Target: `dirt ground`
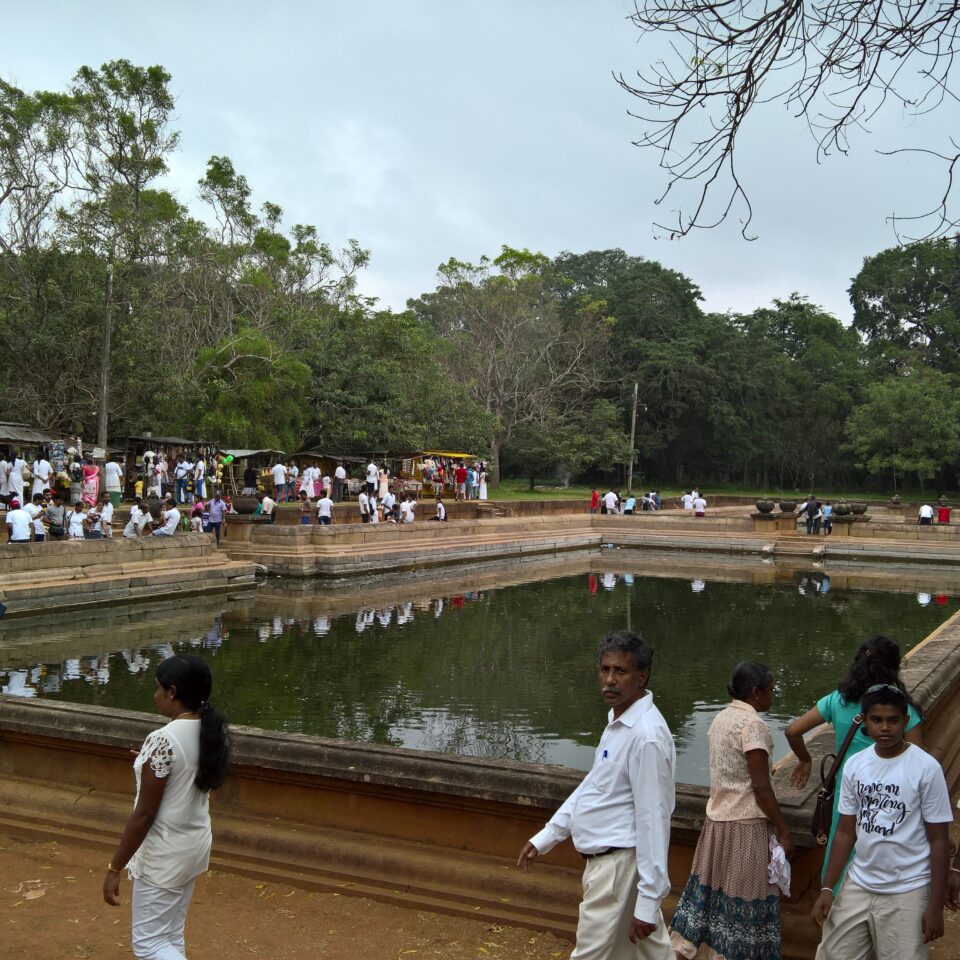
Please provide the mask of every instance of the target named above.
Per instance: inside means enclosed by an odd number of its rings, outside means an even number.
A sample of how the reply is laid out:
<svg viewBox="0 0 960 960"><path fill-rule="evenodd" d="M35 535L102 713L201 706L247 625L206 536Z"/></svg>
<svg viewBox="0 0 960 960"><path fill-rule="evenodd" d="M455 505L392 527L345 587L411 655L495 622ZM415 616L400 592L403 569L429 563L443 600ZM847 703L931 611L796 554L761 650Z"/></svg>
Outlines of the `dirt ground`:
<svg viewBox="0 0 960 960"><path fill-rule="evenodd" d="M187 936L189 960L256 957L272 960L422 960L436 956L452 960L544 960L569 956L571 944L552 935L386 905L363 898L316 893L213 871L198 883L188 919ZM102 901L100 889L107 857L101 852L70 843L22 841L0 834L0 953L11 960L129 959L129 881L122 881L123 907L111 908ZM948 913L946 937L931 949L931 960L960 960L960 918Z"/></svg>
<svg viewBox="0 0 960 960"><path fill-rule="evenodd" d="M571 944L554 936L477 921L400 908L357 897L311 893L300 889L212 871L198 882L188 916L187 941L189 960L221 960L225 958L264 958L268 960L415 960L440 957L456 960L524 958L539 960L569 956ZM114 909L103 902L100 889L108 855L72 843L20 841L0 834L0 955L11 960L62 960L67 957L94 960L129 960L130 884L125 877L120 888L124 906Z"/></svg>

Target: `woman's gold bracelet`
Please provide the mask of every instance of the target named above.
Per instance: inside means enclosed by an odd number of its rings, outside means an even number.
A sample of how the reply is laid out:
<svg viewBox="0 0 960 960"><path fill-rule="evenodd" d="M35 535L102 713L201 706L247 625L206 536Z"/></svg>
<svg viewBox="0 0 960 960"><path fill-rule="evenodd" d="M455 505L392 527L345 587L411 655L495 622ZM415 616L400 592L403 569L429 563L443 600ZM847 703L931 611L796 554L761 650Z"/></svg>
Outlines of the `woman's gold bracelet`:
<svg viewBox="0 0 960 960"><path fill-rule="evenodd" d="M112 861L108 863L108 872L115 873L121 873L123 868L117 868L113 866Z"/></svg>

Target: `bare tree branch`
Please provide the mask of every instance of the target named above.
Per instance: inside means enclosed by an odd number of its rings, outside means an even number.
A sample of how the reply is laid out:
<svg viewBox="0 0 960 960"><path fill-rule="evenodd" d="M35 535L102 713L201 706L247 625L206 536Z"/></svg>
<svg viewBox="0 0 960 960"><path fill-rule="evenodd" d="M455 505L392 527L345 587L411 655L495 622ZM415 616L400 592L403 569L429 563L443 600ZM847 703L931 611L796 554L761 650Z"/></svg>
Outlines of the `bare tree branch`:
<svg viewBox="0 0 960 960"><path fill-rule="evenodd" d="M737 208L743 236L749 239L753 210L735 161L740 134L761 105L780 101L805 120L815 139L817 162L834 152L848 153L851 133L865 128L892 100L900 110L919 116L940 108L945 99L957 99L948 84L958 46L959 3L922 0L840 0L761 2L757 0L637 0L630 20L643 35L669 36L671 61L657 60L630 81L615 73L618 84L643 104L643 110L630 114L645 123L644 133L634 144L654 149L667 176L667 186L655 203L662 204L675 190L688 185L694 189L694 200L671 221L655 224L672 238L720 224ZM925 238L950 232L959 222L952 212L953 156L918 145L879 151L887 155L913 150L942 158L949 165L945 192L939 203L923 214L888 217L895 229L903 220L922 225Z"/></svg>

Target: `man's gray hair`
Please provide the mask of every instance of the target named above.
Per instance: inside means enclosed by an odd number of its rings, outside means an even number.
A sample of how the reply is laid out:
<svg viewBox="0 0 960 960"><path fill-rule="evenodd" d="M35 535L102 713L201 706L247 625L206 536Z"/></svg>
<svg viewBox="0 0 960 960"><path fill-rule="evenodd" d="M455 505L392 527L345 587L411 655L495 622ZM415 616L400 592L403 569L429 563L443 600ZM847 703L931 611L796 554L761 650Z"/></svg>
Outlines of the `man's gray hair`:
<svg viewBox="0 0 960 960"><path fill-rule="evenodd" d="M626 653L632 656L636 670L651 670L654 651L644 640L640 634L627 630L622 630L609 633L599 642L597 656L598 664L605 653L612 652Z"/></svg>

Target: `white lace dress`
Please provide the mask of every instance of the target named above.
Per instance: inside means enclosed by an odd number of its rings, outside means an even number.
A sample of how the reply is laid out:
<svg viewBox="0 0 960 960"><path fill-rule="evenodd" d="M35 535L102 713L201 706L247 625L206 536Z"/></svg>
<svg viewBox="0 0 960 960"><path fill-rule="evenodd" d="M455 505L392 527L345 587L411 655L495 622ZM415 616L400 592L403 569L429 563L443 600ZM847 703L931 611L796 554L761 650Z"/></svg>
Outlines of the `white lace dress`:
<svg viewBox="0 0 960 960"><path fill-rule="evenodd" d="M176 719L148 735L133 765L139 797L143 764L148 764L156 776L167 781L157 815L146 837L127 865L130 876L165 889L177 889L207 870L211 844L211 832L208 805L208 794L198 789L194 782L198 769L200 724L197 719Z"/></svg>

